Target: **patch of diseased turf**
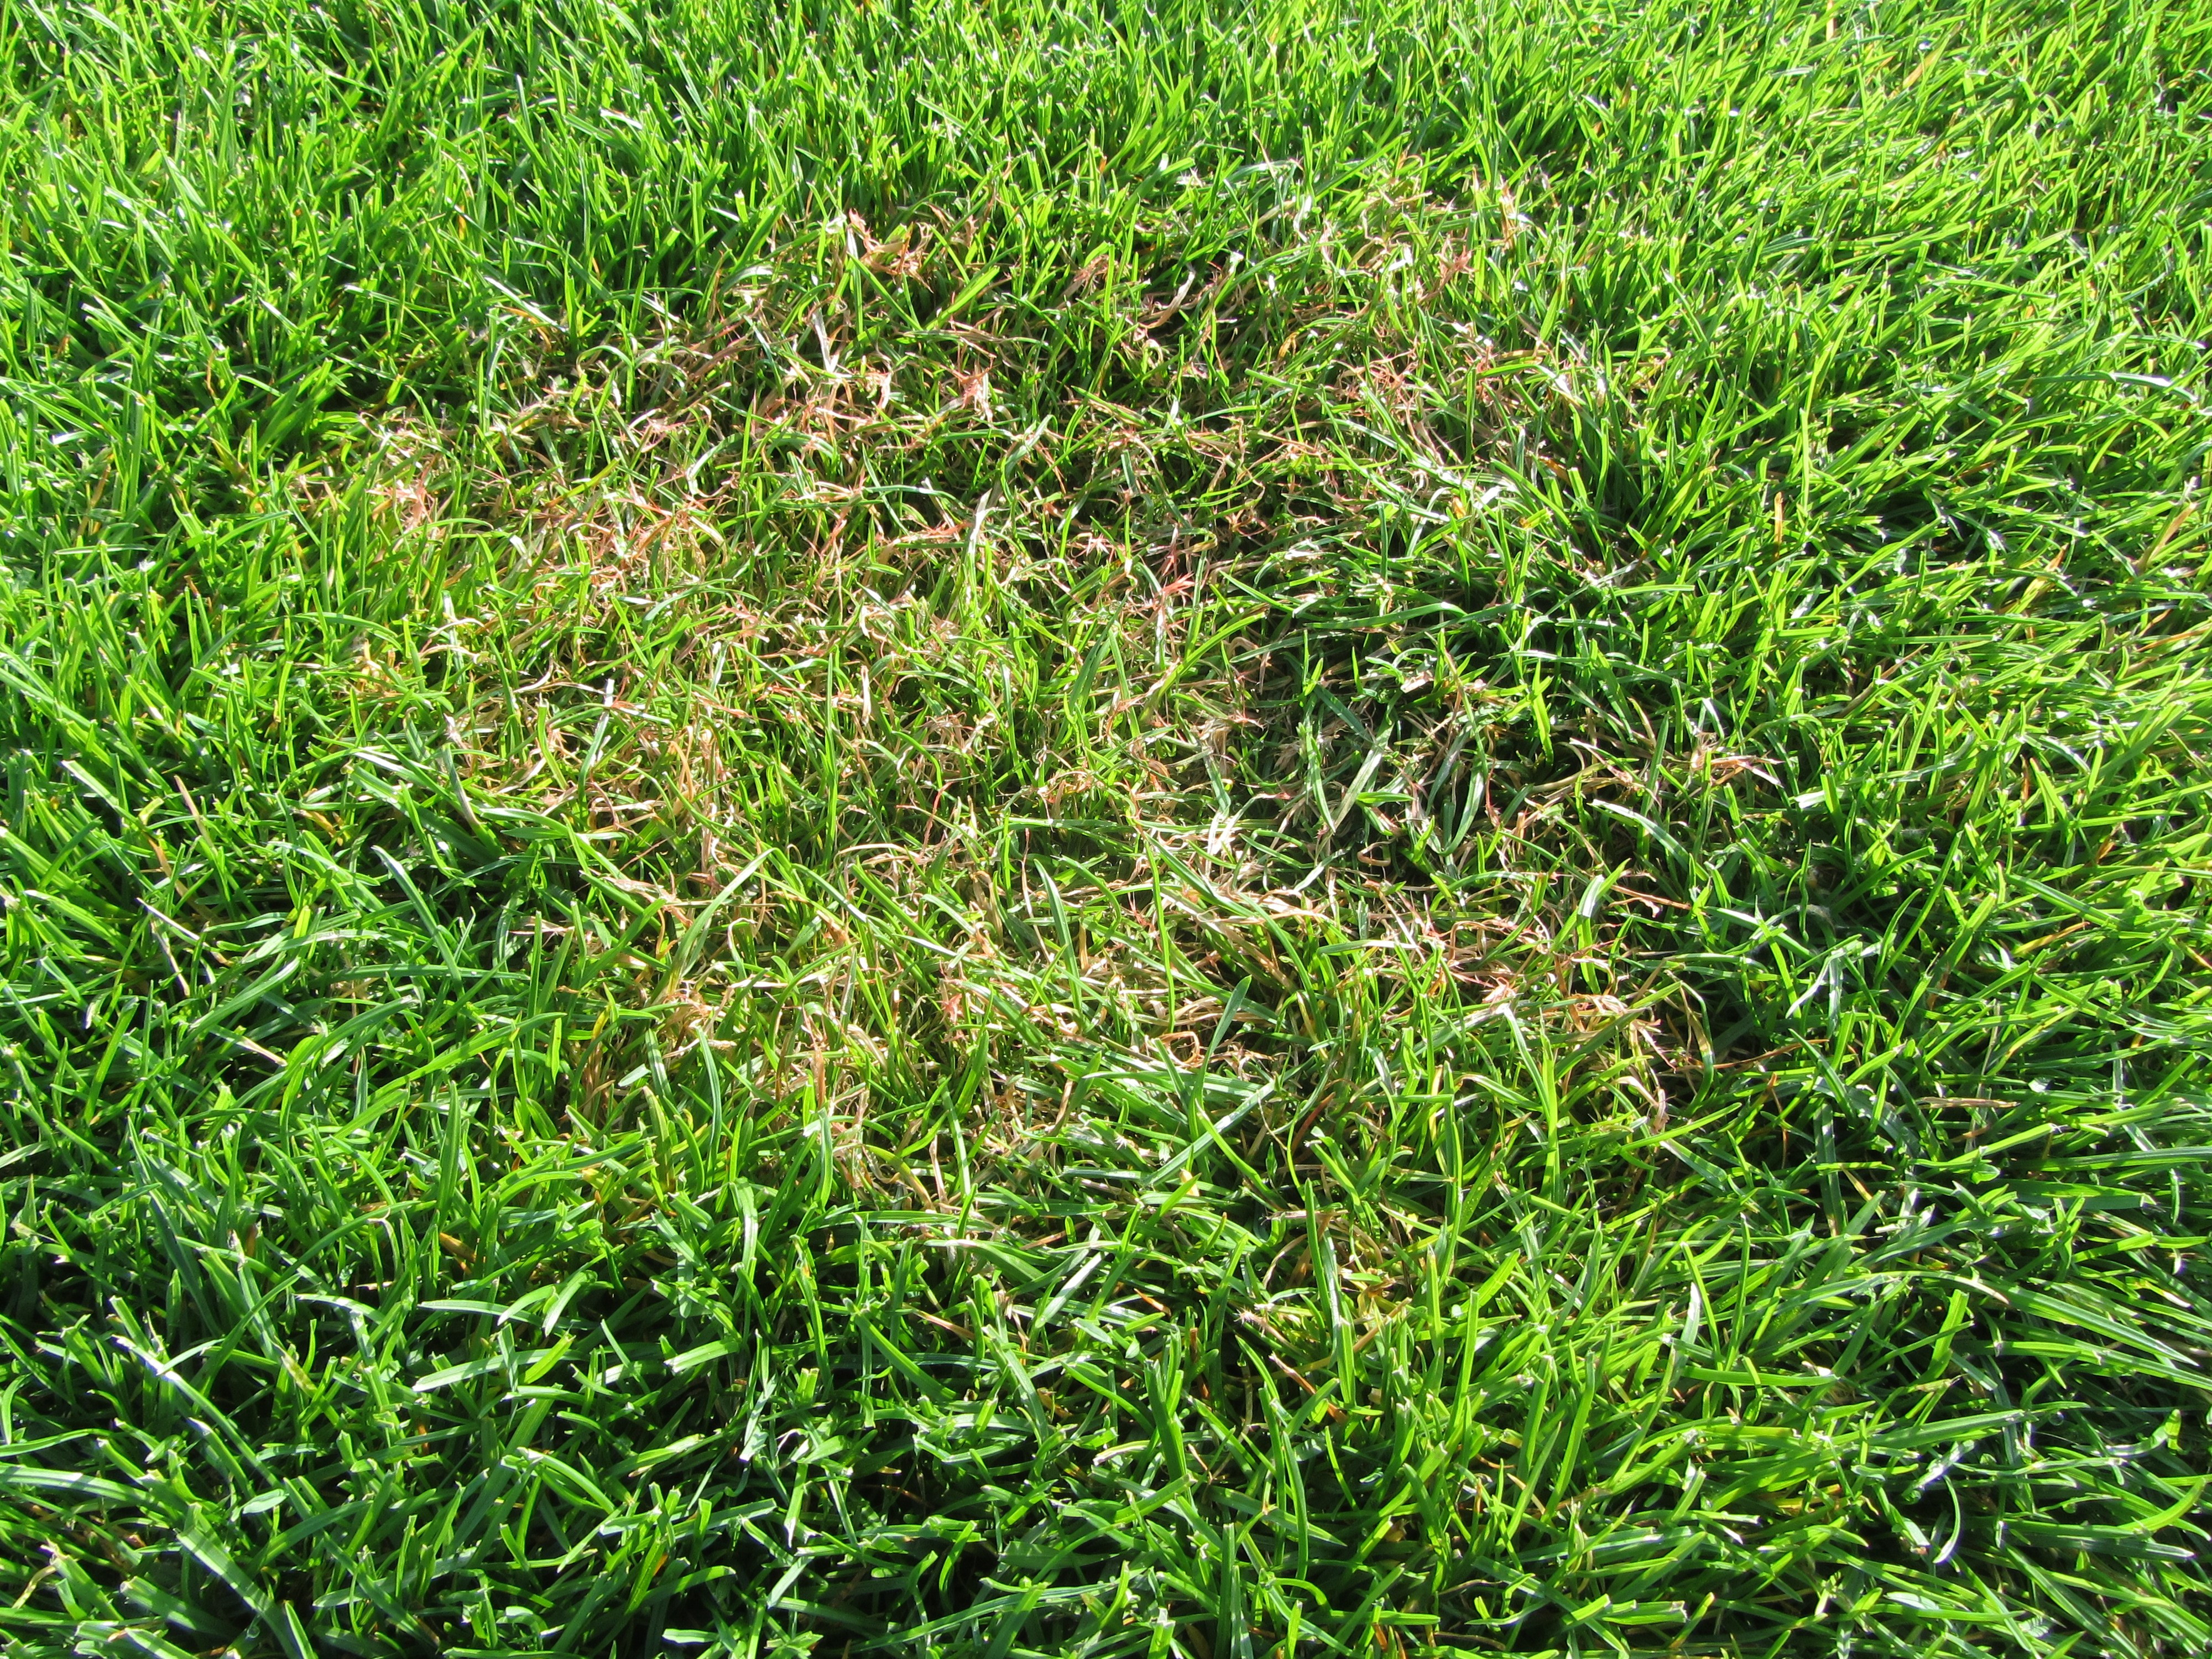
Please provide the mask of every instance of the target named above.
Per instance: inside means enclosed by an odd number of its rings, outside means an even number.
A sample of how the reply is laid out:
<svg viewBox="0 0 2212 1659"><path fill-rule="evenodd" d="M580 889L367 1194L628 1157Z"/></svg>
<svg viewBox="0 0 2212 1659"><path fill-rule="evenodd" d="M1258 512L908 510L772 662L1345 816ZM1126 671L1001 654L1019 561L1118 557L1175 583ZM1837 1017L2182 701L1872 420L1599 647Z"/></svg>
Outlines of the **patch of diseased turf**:
<svg viewBox="0 0 2212 1659"><path fill-rule="evenodd" d="M2207 822L2202 220L2212 37L2185 11L1942 6L1682 15L1589 8L1000 9L18 7L0 125L0 1626L24 1651L1177 1654L2196 1652L2205 1644Z"/></svg>

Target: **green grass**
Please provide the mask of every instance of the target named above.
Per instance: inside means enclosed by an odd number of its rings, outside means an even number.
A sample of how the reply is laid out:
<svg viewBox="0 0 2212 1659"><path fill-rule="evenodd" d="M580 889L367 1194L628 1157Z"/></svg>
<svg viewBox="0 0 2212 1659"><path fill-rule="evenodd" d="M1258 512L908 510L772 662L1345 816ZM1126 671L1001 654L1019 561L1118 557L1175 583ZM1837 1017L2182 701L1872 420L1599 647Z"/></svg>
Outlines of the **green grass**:
<svg viewBox="0 0 2212 1659"><path fill-rule="evenodd" d="M1146 1655L2198 1655L2212 1646L2212 1297L2202 1249L2212 1225L2212 605L2201 502L2212 301L2212 13L2201 4L1091 3L0 3L0 1637L9 1654Z"/></svg>

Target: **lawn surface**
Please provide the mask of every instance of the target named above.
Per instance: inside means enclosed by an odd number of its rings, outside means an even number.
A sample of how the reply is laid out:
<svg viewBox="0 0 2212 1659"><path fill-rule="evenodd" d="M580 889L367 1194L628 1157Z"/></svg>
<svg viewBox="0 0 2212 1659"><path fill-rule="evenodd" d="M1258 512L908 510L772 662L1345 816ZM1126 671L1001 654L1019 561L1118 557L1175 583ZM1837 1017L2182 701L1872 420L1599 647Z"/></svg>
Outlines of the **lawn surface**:
<svg viewBox="0 0 2212 1659"><path fill-rule="evenodd" d="M0 53L0 1638L10 1654L1143 1655L2200 1655L2212 1649L2212 1293L2201 1250L2212 1227L2212 579L2204 559L2212 8L2180 4L1093 3L3 0Z"/></svg>

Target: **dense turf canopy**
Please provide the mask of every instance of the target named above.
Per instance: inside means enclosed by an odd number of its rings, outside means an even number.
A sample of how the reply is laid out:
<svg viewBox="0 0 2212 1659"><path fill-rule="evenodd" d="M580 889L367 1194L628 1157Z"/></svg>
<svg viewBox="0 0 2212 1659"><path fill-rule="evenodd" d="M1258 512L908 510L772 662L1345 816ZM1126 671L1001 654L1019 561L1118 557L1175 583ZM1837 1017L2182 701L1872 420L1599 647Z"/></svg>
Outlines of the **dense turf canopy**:
<svg viewBox="0 0 2212 1659"><path fill-rule="evenodd" d="M0 27L0 1632L27 1654L1158 1655L2205 1653L2212 1022L2212 584L2204 554L2212 10L2199 3L1734 4L635 0L3 0Z"/></svg>

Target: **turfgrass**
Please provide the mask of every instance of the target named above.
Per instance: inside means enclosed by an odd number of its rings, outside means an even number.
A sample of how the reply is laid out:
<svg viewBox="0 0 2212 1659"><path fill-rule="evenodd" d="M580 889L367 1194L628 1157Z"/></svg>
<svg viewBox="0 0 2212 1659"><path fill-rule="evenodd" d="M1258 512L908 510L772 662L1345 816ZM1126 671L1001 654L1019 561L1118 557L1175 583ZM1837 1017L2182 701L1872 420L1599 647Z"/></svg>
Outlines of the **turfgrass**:
<svg viewBox="0 0 2212 1659"><path fill-rule="evenodd" d="M1409 5L46 4L0 6L0 680L5 680L0 1305L0 1627L14 1652L1096 1655L2203 1653L2207 1630L2208 721L2203 471L2212 13L2185 5Z"/></svg>

